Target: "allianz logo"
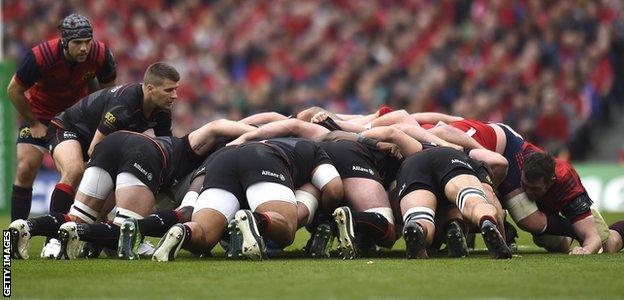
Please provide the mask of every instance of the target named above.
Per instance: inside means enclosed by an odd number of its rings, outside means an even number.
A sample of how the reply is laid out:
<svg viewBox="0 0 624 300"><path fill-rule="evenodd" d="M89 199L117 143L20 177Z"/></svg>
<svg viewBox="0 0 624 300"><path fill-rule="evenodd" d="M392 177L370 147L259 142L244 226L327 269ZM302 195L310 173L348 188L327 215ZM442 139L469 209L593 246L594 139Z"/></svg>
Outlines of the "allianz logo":
<svg viewBox="0 0 624 300"><path fill-rule="evenodd" d="M269 176L280 179L281 181L285 181L285 176L282 174L273 173L273 172L265 170L264 171L263 169L261 174L264 176Z"/></svg>
<svg viewBox="0 0 624 300"><path fill-rule="evenodd" d="M451 162L451 164L456 163L463 165L471 169L471 170L473 169L472 166L471 166L467 163L463 161L461 161L457 159L452 159Z"/></svg>
<svg viewBox="0 0 624 300"><path fill-rule="evenodd" d="M352 170L356 171L365 172L370 173L368 174L374 175L374 171L372 169L366 168L359 166L354 165L353 167L352 165Z"/></svg>
<svg viewBox="0 0 624 300"><path fill-rule="evenodd" d="M153 177L152 173L147 172L144 168L137 163L134 163L134 165L132 165L144 175L148 178L147 179L151 181Z"/></svg>

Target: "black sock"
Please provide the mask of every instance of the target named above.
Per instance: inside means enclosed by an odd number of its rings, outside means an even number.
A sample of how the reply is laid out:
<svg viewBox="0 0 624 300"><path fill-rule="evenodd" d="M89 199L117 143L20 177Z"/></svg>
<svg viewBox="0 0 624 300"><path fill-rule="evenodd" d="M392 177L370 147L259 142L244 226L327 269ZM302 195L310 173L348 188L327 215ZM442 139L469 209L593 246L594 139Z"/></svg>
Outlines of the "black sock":
<svg viewBox="0 0 624 300"><path fill-rule="evenodd" d="M256 222L260 235L263 235L268 229L270 225L271 221L269 217L266 214L253 212L253 215L256 221Z"/></svg>
<svg viewBox="0 0 624 300"><path fill-rule="evenodd" d="M184 227L186 237L182 245L184 248L189 250L190 251L195 252L193 248L191 247L190 246L190 242L192 238L192 232L191 228L187 225L183 224L183 229Z"/></svg>
<svg viewBox="0 0 624 300"><path fill-rule="evenodd" d="M143 219L137 220L140 231L142 235L147 236L156 237L160 237L164 236L167 231L174 225L182 222L176 212L172 210L166 210L157 212Z"/></svg>
<svg viewBox="0 0 624 300"><path fill-rule="evenodd" d="M95 223L91 224L77 224L77 230L78 236L81 241L90 242L113 250L117 250L118 246L119 236L120 232L120 228L118 225L105 223Z"/></svg>
<svg viewBox="0 0 624 300"><path fill-rule="evenodd" d="M560 236L564 236L571 237L577 239L576 234L575 234L571 224L568 220L564 218L559 215L553 214L546 214L547 222L547 226L541 234L546 234Z"/></svg>
<svg viewBox="0 0 624 300"><path fill-rule="evenodd" d="M624 221L618 221L610 226L609 229L613 230L619 233L622 239L624 239Z"/></svg>
<svg viewBox="0 0 624 300"><path fill-rule="evenodd" d="M26 188L13 185L11 200L11 221L19 219L27 219L29 215L31 207L32 199L32 188Z"/></svg>
<svg viewBox="0 0 624 300"><path fill-rule="evenodd" d="M73 204L75 192L73 187L67 184L59 183L55 187L51 197L50 208L50 213L68 213L72 204Z"/></svg>
<svg viewBox="0 0 624 300"><path fill-rule="evenodd" d="M479 227L482 227L483 223L483 222L487 220L491 222L498 227L498 225L496 221L493 216L485 215L484 216L483 215L479 221Z"/></svg>
<svg viewBox="0 0 624 300"><path fill-rule="evenodd" d="M60 227L62 224L69 221L69 218L66 218L66 215L59 213L51 213L51 214L29 219L27 221L30 231L31 236L43 236L52 237L56 238Z"/></svg>
<svg viewBox="0 0 624 300"><path fill-rule="evenodd" d="M354 231L356 235L360 235L364 238L371 238L375 244L382 246L391 246L394 242L394 227L382 214L371 212L352 212L354 227Z"/></svg>

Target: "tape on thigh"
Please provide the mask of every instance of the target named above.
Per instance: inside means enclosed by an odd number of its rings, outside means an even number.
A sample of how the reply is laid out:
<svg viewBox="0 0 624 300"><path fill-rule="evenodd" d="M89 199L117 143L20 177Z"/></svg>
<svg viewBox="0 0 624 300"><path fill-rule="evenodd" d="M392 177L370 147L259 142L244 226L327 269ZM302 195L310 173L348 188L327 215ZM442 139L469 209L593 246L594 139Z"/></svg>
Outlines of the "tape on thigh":
<svg viewBox="0 0 624 300"><path fill-rule="evenodd" d="M271 201L282 201L290 203L296 205L296 198L294 192L287 186L271 182L259 182L252 185L248 187L246 191L246 195L249 206L252 211L256 211L257 207L264 203Z"/></svg>

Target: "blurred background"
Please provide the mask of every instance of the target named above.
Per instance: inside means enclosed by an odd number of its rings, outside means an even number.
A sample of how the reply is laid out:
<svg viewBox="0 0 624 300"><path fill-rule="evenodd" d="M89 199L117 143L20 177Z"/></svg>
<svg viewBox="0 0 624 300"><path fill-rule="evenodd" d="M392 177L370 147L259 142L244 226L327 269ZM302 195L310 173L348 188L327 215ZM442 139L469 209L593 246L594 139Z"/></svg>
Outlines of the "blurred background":
<svg viewBox="0 0 624 300"><path fill-rule="evenodd" d="M624 2L617 0L580 1L500 0L420 0L386 1L379 0L271 1L190 1L127 0L45 1L3 0L2 5L3 62L14 66L31 47L41 41L60 36L56 27L64 16L76 11L91 19L96 39L103 41L112 49L117 65L117 83L140 82L146 66L160 60L173 64L181 73L179 97L174 109L174 134L180 136L215 118L239 119L254 112L275 111L289 115L316 104L338 113L371 113L384 104L414 112L435 111L511 125L526 138L562 158L580 162L607 162L613 170L597 169L602 192L613 179L602 178L611 171L616 177L624 173L615 162L624 162L624 122L622 116L624 93ZM624 209L624 181L623 177L612 190L618 194L617 207ZM12 71L3 74L3 81L10 79Z"/></svg>

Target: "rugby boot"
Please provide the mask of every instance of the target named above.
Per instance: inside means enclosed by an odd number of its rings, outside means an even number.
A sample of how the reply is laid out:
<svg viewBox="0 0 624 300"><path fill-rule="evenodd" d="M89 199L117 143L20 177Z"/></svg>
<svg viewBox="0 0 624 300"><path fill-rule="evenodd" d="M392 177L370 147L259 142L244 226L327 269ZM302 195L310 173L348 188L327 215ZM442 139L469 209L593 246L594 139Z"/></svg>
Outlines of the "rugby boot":
<svg viewBox="0 0 624 300"><path fill-rule="evenodd" d="M414 221L408 221L405 225L403 229L403 236L405 240L406 246L406 255L407 259L429 259L426 247L426 235L421 225Z"/></svg>
<svg viewBox="0 0 624 300"><path fill-rule="evenodd" d="M231 259L238 260L243 259L242 248L243 238L241 233L236 224L236 220L232 219L229 223L227 229L228 233L228 237L227 248L222 244L221 244L226 250L226 258Z"/></svg>
<svg viewBox="0 0 624 300"><path fill-rule="evenodd" d="M80 258L85 258L89 259L98 258L101 253L104 249L102 247L94 243L88 242L84 242L81 250L78 256Z"/></svg>
<svg viewBox="0 0 624 300"><path fill-rule="evenodd" d="M333 214L334 219L338 229L338 238L340 255L341 255L343 259L352 259L358 256L358 250L355 241L355 237L353 220L351 212L349 207L344 206L336 209Z"/></svg>
<svg viewBox="0 0 624 300"><path fill-rule="evenodd" d="M266 247L263 239L259 232L255 218L250 210L239 210L235 215L236 224L242 236L242 254L243 256L252 260L261 260L266 258Z"/></svg>
<svg viewBox="0 0 624 300"><path fill-rule="evenodd" d="M176 224L170 228L157 245L151 260L158 261L173 261L176 257L182 245L187 237L186 231L183 224Z"/></svg>
<svg viewBox="0 0 624 300"><path fill-rule="evenodd" d="M48 237L44 243L44 247L42 249L40 256L43 258L54 259L59 256L59 254L61 250L61 244L59 240L55 238L50 238Z"/></svg>
<svg viewBox="0 0 624 300"><path fill-rule="evenodd" d="M8 230L10 231L11 243L11 257L15 259L28 259L29 257L28 251L30 236L31 238L30 228L25 220L19 219L12 222L9 226Z"/></svg>
<svg viewBox="0 0 624 300"><path fill-rule="evenodd" d="M316 258L326 258L330 257L330 252L334 239L334 235L330 224L324 222L318 224L315 229L307 243L306 248L306 253L309 257Z"/></svg>
<svg viewBox="0 0 624 300"><path fill-rule="evenodd" d="M77 230L77 224L74 222L66 222L60 226L58 233L58 239L60 242L60 251L59 255L54 258L59 259L63 259L72 260L78 258L81 248L81 242L78 237Z"/></svg>
<svg viewBox="0 0 624 300"><path fill-rule="evenodd" d="M120 233L118 245L118 249L117 256L121 259L131 260L135 260L139 259L139 255L138 251L141 244L143 240L143 237L139 229L137 220L134 218L126 218L122 223L120 227Z"/></svg>
<svg viewBox="0 0 624 300"><path fill-rule="evenodd" d="M492 258L497 259L507 259L512 258L512 253L502 236L498 230L495 224L489 220L484 220L481 225L481 231L485 243Z"/></svg>
<svg viewBox="0 0 624 300"><path fill-rule="evenodd" d="M466 257L468 254L468 248L466 243L466 239L463 232L462 228L457 221L452 221L447 224L445 237L446 241L446 245L448 250L448 255L451 257Z"/></svg>
<svg viewBox="0 0 624 300"><path fill-rule="evenodd" d="M517 230L512 224L505 220L505 241L508 246L512 252L513 252L517 251L517 247L516 238L518 238L518 234Z"/></svg>

